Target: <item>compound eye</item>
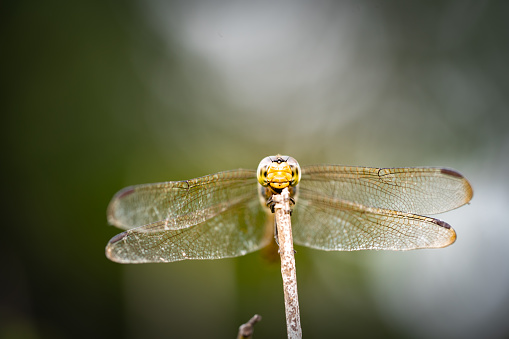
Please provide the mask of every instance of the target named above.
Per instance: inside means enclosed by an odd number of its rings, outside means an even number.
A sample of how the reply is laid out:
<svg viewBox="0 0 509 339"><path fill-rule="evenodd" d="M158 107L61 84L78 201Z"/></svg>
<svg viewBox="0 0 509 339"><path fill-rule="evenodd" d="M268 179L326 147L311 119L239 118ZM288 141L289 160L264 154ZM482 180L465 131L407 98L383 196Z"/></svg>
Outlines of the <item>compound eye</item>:
<svg viewBox="0 0 509 339"><path fill-rule="evenodd" d="M257 170L257 177L258 181L262 186L267 187L269 183L268 182L267 178L268 170L269 165L271 165L273 161L270 157L265 157L260 163Z"/></svg>
<svg viewBox="0 0 509 339"><path fill-rule="evenodd" d="M296 160L292 157L288 157L287 162L292 172L292 178L290 184L291 186L295 186L300 182L301 174L301 170L300 166Z"/></svg>

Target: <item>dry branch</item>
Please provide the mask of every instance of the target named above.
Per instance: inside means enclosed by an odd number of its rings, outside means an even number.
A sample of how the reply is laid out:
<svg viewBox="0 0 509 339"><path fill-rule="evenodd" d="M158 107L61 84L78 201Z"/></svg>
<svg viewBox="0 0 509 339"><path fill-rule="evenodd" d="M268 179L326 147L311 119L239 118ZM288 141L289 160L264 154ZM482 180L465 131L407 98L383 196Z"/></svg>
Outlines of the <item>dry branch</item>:
<svg viewBox="0 0 509 339"><path fill-rule="evenodd" d="M257 314L256 314L246 323L241 325L239 328L237 339L251 339L254 331L254 325L261 320L261 316Z"/></svg>
<svg viewBox="0 0 509 339"><path fill-rule="evenodd" d="M273 199L276 204L274 208L275 212L279 249L281 260L281 269L284 291L285 306L288 338L302 338L302 332L300 322L300 315L298 299L295 261L291 226L290 209L290 201L289 192L286 187L280 195L274 195Z"/></svg>

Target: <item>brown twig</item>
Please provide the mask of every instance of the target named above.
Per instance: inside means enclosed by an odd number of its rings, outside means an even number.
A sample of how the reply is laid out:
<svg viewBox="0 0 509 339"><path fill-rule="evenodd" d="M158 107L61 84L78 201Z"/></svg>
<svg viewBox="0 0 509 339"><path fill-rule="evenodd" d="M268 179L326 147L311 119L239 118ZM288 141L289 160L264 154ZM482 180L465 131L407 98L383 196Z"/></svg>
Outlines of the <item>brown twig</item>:
<svg viewBox="0 0 509 339"><path fill-rule="evenodd" d="M300 322L300 315L298 299L295 261L291 226L289 190L285 188L280 195L274 195L273 199L276 204L274 208L275 212L280 258L281 256L281 270L283 281L285 305L287 329L288 338L302 338L302 332Z"/></svg>
<svg viewBox="0 0 509 339"><path fill-rule="evenodd" d="M239 328L237 339L251 339L254 331L254 325L262 319L261 315L256 314L246 323L241 325Z"/></svg>

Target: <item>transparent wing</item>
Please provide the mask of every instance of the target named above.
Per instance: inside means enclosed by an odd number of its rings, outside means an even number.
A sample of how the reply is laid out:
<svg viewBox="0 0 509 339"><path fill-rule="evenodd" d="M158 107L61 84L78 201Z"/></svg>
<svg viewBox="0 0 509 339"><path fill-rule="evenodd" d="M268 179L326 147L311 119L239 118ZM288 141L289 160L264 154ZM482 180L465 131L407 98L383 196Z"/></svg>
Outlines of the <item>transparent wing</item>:
<svg viewBox="0 0 509 339"><path fill-rule="evenodd" d="M355 203L342 201L337 199L325 196L320 196L304 191L300 196L292 215L293 240L297 244L321 250L342 250L347 251L371 249L382 250L408 250L422 248L436 248L448 246L454 242L456 238L455 231L446 223L437 219L401 212L363 206Z"/></svg>
<svg viewBox="0 0 509 339"><path fill-rule="evenodd" d="M432 214L441 213L456 208L465 204L472 198L473 192L469 182L459 173L451 169L431 168L381 168L353 167L333 165L314 165L302 167L302 177L299 187L301 192L309 191L319 195L324 195L370 207L421 214Z"/></svg>
<svg viewBox="0 0 509 339"><path fill-rule="evenodd" d="M106 248L106 255L111 260L122 263L170 262L188 259L216 259L240 256L264 247L273 237L273 222L257 198L256 188L250 196L246 195L240 200L237 196L236 202L212 217L196 225L187 228L170 229L165 221L159 221L140 227L128 230L112 238Z"/></svg>
<svg viewBox="0 0 509 339"><path fill-rule="evenodd" d="M206 176L190 180L140 185L128 187L118 192L113 198L108 207L108 220L110 224L125 229L129 229L140 226L160 222L168 229L180 229L189 227L203 222L250 198L258 202L257 195L257 185L256 172L252 170L245 170L239 169Z"/></svg>

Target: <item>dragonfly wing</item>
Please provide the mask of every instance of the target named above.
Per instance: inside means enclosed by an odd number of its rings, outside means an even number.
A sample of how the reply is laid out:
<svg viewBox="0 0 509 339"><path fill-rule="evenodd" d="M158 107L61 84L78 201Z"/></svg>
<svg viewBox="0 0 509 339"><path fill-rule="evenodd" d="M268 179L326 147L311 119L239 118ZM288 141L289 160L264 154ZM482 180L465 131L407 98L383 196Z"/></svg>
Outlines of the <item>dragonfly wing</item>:
<svg viewBox="0 0 509 339"><path fill-rule="evenodd" d="M196 225L181 229L170 229L163 220L140 227L128 230L112 238L106 248L106 254L109 259L117 262L124 263L172 262L188 259L216 259L240 256L264 247L273 237L273 221L257 199L255 190L251 197L247 197L229 208L206 220Z"/></svg>
<svg viewBox="0 0 509 339"><path fill-rule="evenodd" d="M441 213L456 208L465 204L472 198L473 192L469 182L459 173L451 169L433 168L383 168L353 167L333 165L313 165L302 167L302 177L299 187L301 191L310 191L345 201L353 202L361 205L384 209L422 214L432 214Z"/></svg>
<svg viewBox="0 0 509 339"><path fill-rule="evenodd" d="M438 219L407 213L365 206L328 197L307 193L304 190L301 194L292 214L292 220L293 238L295 243L315 249L345 251L372 249L379 250L408 250L422 248L438 248L447 246L453 243L456 238L455 231L446 223Z"/></svg>
<svg viewBox="0 0 509 339"><path fill-rule="evenodd" d="M108 220L111 224L124 229L129 229L140 226L164 221L164 226L170 229L180 229L199 224L249 197L255 196L256 202L257 182L255 170L245 170L239 169L215 174L189 180L140 185L128 187L118 192L113 198L108 207Z"/></svg>

